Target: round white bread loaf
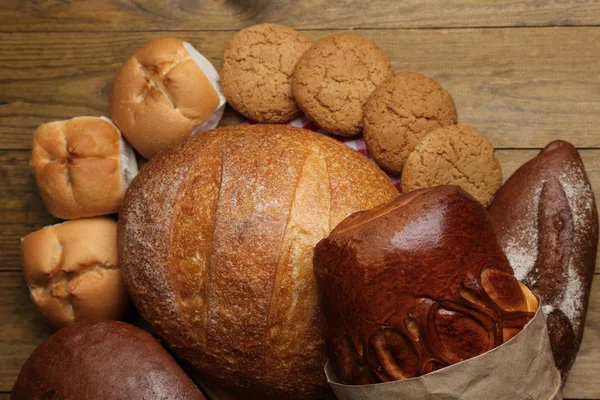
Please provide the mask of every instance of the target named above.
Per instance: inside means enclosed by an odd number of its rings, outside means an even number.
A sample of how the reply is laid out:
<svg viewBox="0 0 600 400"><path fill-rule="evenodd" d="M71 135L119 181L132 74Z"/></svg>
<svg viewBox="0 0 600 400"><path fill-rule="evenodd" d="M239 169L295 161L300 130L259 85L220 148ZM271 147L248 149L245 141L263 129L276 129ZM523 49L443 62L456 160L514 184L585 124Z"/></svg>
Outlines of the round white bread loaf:
<svg viewBox="0 0 600 400"><path fill-rule="evenodd" d="M32 300L48 324L56 329L80 321L94 319L121 319L126 313L130 303L118 264L116 237L117 223L106 216L68 221L57 225L50 226L34 232L22 239L21 248L22 267L30 292Z"/></svg>
<svg viewBox="0 0 600 400"><path fill-rule="evenodd" d="M125 62L115 77L111 87L110 102L111 115L117 125L131 144L142 156L149 159L165 147L180 142L191 134L215 128L221 118L227 101L222 93L218 73L212 64L190 44L174 38L162 38L151 41L142 47Z"/></svg>
<svg viewBox="0 0 600 400"><path fill-rule="evenodd" d="M50 213L58 218L71 219L111 214L118 212L125 190L138 171L135 154L118 129L109 119L102 117L77 117L69 120L52 122L41 125L34 133L32 151L30 162L43 202Z"/></svg>
<svg viewBox="0 0 600 400"><path fill-rule="evenodd" d="M147 164L128 189L119 219L119 254L127 286L137 308L157 333L179 357L189 362L204 383L225 398L244 399L317 399L332 398L322 370L326 360L312 266L313 246L349 214L387 202L399 194L387 176L365 157L340 142L316 133L283 125L239 125L206 132L162 153Z"/></svg>

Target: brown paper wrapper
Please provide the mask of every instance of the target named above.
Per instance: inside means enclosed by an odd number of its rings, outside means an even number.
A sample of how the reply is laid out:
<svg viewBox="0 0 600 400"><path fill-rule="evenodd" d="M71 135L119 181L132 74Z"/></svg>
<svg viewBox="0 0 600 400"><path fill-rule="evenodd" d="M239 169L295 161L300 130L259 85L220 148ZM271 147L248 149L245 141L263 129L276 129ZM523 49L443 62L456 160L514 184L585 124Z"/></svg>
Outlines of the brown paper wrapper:
<svg viewBox="0 0 600 400"><path fill-rule="evenodd" d="M324 369L329 383L339 400L482 400L562 400L560 393L560 375L554 364L545 321L540 307L533 318L518 335L502 345L481 355L419 377L405 380L367 385L346 385L339 383L329 361Z"/></svg>

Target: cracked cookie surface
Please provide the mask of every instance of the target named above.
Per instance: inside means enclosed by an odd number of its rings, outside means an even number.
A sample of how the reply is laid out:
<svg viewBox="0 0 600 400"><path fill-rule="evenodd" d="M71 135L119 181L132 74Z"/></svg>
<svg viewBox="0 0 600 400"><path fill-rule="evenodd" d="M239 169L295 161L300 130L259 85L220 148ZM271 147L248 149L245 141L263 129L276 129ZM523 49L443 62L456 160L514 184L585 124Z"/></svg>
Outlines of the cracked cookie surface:
<svg viewBox="0 0 600 400"><path fill-rule="evenodd" d="M368 40L356 34L343 33L329 36L319 41L306 51L296 66L292 85L294 96L298 105L308 118L330 133L343 136L353 136L362 132L363 105L377 86L392 76L391 64L381 49Z"/></svg>
<svg viewBox="0 0 600 400"><path fill-rule="evenodd" d="M419 73L409 72L401 72L386 81L377 88L368 99L364 107L363 132L366 145L369 153L380 166L390 173L400 175L405 162L409 155L423 138L430 132L440 127L456 124L457 120L457 114L454 102L450 94L435 81Z"/></svg>
<svg viewBox="0 0 600 400"><path fill-rule="evenodd" d="M259 24L239 31L226 46L223 57L223 68L220 73L222 86L226 99L233 108L250 120L266 123L283 123L298 117L301 113L292 95L292 75L296 64L302 55L312 44L310 40L293 29L286 26L275 24Z"/></svg>
<svg viewBox="0 0 600 400"><path fill-rule="evenodd" d="M402 172L402 187L404 192L441 185L456 185L461 187L486 207L491 203L502 182L502 173L499 161L495 158L493 145L477 130L467 126L453 125L436 129L426 136L409 156Z"/></svg>

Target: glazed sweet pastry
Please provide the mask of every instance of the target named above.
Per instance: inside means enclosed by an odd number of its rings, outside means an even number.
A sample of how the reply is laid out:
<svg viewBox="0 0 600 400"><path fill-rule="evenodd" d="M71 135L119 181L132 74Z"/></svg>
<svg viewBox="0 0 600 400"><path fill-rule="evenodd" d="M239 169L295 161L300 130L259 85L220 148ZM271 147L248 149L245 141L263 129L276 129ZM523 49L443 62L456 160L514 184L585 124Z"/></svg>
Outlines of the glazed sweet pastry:
<svg viewBox="0 0 600 400"><path fill-rule="evenodd" d="M324 315L326 344L329 358L340 381L347 384L366 384L398 380L416 377L476 356L502 344L517 334L532 317L537 309L537 298L516 279L496 237L491 219L482 205L457 186L441 186L404 194L387 204L367 211L354 214L340 223L327 238L319 242L315 249L314 266L321 308Z"/></svg>

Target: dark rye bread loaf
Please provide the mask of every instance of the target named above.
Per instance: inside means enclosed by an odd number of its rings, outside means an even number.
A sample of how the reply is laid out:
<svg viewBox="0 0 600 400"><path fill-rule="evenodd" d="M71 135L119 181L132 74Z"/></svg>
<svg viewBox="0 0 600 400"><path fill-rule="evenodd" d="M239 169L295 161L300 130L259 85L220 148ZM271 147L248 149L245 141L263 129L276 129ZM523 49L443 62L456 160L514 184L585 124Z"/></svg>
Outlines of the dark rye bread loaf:
<svg viewBox="0 0 600 400"><path fill-rule="evenodd" d="M83 322L61 329L43 342L35 349L22 368L12 391L11 400L108 400L206 400L203 395L170 355L149 333L126 323L105 320Z"/></svg>
<svg viewBox="0 0 600 400"><path fill-rule="evenodd" d="M517 334L532 317L537 309L537 299L526 287L517 281L495 235L493 225L484 207L458 186L439 186L406 193L385 205L353 215L341 222L326 239L319 242L315 249L314 267L324 318L328 354L338 378L346 384L368 384L416 377L479 355L503 343Z"/></svg>
<svg viewBox="0 0 600 400"><path fill-rule="evenodd" d="M496 225L499 239L517 278L540 296L547 322L555 362L565 383L567 375L574 362L581 343L594 269L598 242L598 216L594 196L581 159L575 147L568 142L554 141L541 151L539 155L522 166L510 177L497 194L489 210L491 216Z"/></svg>
<svg viewBox="0 0 600 400"><path fill-rule="evenodd" d="M224 128L200 134L152 159L135 179L126 194L119 218L118 238L120 259L128 289L137 308L154 330L177 355L191 364L203 383L223 399L321 399L331 396L323 371L326 359L312 266L314 245L349 214L387 202L398 194L386 175L364 156L335 140L312 132L283 125L247 125Z"/></svg>

